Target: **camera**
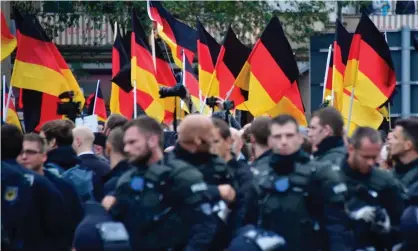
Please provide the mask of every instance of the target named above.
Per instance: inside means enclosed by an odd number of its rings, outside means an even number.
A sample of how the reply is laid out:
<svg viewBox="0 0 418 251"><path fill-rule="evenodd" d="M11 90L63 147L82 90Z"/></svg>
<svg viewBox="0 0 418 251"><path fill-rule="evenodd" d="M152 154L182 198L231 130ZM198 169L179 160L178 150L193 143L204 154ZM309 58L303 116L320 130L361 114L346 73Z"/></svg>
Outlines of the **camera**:
<svg viewBox="0 0 418 251"><path fill-rule="evenodd" d="M223 109L227 111L229 111L233 109L234 109L235 105L234 107L234 101L225 100L223 103Z"/></svg>
<svg viewBox="0 0 418 251"><path fill-rule="evenodd" d="M211 96L212 97L208 97L206 100L206 106L207 104L210 108L214 108L217 104L217 99L218 101L217 97Z"/></svg>
<svg viewBox="0 0 418 251"><path fill-rule="evenodd" d="M181 84L177 84L173 87L161 87L159 91L160 97L160 98L173 97L179 97L182 99L184 99L186 97L187 93L186 88Z"/></svg>
<svg viewBox="0 0 418 251"><path fill-rule="evenodd" d="M80 113L80 106L81 106L80 102L73 102L73 98L74 94L73 92L67 92L62 94L58 97L61 99L67 98L70 100L67 102L63 102L59 103L57 109L57 113L61 115L66 115L70 120L75 121L75 120Z"/></svg>

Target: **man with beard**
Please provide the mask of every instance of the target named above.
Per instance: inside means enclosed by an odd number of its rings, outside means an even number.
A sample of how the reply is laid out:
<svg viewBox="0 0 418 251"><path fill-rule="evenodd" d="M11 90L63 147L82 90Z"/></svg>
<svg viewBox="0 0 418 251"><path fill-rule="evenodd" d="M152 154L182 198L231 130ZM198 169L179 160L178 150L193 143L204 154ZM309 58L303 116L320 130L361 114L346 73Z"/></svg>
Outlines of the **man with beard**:
<svg viewBox="0 0 418 251"><path fill-rule="evenodd" d="M351 250L351 233L346 228L348 218L344 210L344 194L346 190L345 184L341 182L337 173L326 163L311 161L309 155L300 150L303 140L297 121L291 115L281 115L271 120L269 140L273 153L264 167L254 167L260 170L266 170L255 177L257 183L250 191L245 223L258 226L258 231L272 232L283 237L287 244L288 250L329 250L336 251ZM250 232L243 232L243 236L252 236L256 239ZM255 231L251 229L247 231Z"/></svg>
<svg viewBox="0 0 418 251"><path fill-rule="evenodd" d="M353 221L354 230L355 234L356 248L361 249L373 248L378 251L390 249L398 241L396 235L398 234L395 230L399 228L400 218L404 208L401 192L394 177L388 171L378 168L377 163L382 145L382 141L379 132L369 127L358 127L352 136L350 144L348 148L348 155L343 161L341 167L341 175L348 187L347 206Z"/></svg>
<svg viewBox="0 0 418 251"><path fill-rule="evenodd" d="M195 168L179 160L171 159L163 164L157 164L163 159L162 142L163 131L158 122L148 116L143 116L129 122L124 127L124 150L128 155L129 161L136 167L122 175L118 182L115 196L107 196L102 203L110 212L114 220L123 222L130 235L131 243L134 250L207 250L215 232L216 222L211 210L210 202L206 197L207 186L203 179L202 174Z"/></svg>
<svg viewBox="0 0 418 251"><path fill-rule="evenodd" d="M418 183L418 118L411 118L397 121L395 128L389 135L388 140L388 147L390 152L393 157L397 159L394 172L395 177L399 180L405 188L406 193L414 184Z"/></svg>

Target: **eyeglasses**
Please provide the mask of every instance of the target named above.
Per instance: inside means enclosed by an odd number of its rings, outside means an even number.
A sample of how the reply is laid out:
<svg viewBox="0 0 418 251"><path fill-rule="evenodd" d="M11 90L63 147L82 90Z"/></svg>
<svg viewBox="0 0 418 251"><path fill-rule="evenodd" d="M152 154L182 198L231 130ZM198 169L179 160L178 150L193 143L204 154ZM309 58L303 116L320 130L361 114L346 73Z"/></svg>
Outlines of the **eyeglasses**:
<svg viewBox="0 0 418 251"><path fill-rule="evenodd" d="M30 150L32 149L26 149L28 150L23 150L21 153L21 155L25 155L23 154L30 156L31 156L41 153L40 151Z"/></svg>

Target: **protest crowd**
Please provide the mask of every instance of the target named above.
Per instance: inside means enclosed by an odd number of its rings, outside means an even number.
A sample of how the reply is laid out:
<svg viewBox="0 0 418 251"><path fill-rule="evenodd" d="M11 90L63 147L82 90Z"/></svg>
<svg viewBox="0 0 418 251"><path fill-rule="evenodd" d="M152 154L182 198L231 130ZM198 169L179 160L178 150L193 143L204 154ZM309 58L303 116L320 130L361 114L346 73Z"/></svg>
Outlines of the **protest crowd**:
<svg viewBox="0 0 418 251"><path fill-rule="evenodd" d="M252 49L241 43L230 27L221 46L197 19L197 31L176 19L158 1L147 1L147 11L159 39L170 48L173 61L182 71L175 74L154 36L148 39L136 13L132 9L132 33L123 38L115 25L115 40L112 50L112 91L108 114L98 80L96 91L86 98L60 52L34 16L15 13L16 35L11 34L2 17L2 61L16 49L10 86L3 77L1 143L1 250L72 251L303 251L418 251L418 118L400 118L391 124L390 103L395 94L396 76L387 40L366 14L362 16L354 34L350 34L337 19L334 43L329 48L324 84L322 105L307 118L298 85L299 69L278 17L272 17ZM12 88L19 92L19 106L23 114L23 123L18 119ZM252 115L246 122L237 115L242 112ZM198 76L192 66L196 54L198 63ZM379 130L383 123L389 123L389 131Z"/></svg>

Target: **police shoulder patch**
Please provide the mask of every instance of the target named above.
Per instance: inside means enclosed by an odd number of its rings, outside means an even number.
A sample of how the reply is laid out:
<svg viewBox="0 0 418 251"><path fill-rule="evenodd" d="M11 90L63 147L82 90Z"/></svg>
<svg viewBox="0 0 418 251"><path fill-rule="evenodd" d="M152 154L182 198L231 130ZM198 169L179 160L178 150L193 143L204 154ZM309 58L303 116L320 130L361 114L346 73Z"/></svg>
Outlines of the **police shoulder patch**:
<svg viewBox="0 0 418 251"><path fill-rule="evenodd" d="M201 211L205 214L208 215L212 214L212 208L210 204L208 203L202 203L200 206Z"/></svg>
<svg viewBox="0 0 418 251"><path fill-rule="evenodd" d="M144 179L142 177L138 176L134 176L131 180L130 182L130 186L132 190L137 191L142 191L144 187Z"/></svg>
<svg viewBox="0 0 418 251"><path fill-rule="evenodd" d="M289 186L289 178L287 177L283 177L285 178L280 178L276 180L274 186L275 184L275 187L276 191L280 192L284 192L288 190Z"/></svg>
<svg viewBox="0 0 418 251"><path fill-rule="evenodd" d="M14 186L7 186L5 189L4 196L4 200L10 202L11 202L15 201L18 197L18 187Z"/></svg>

